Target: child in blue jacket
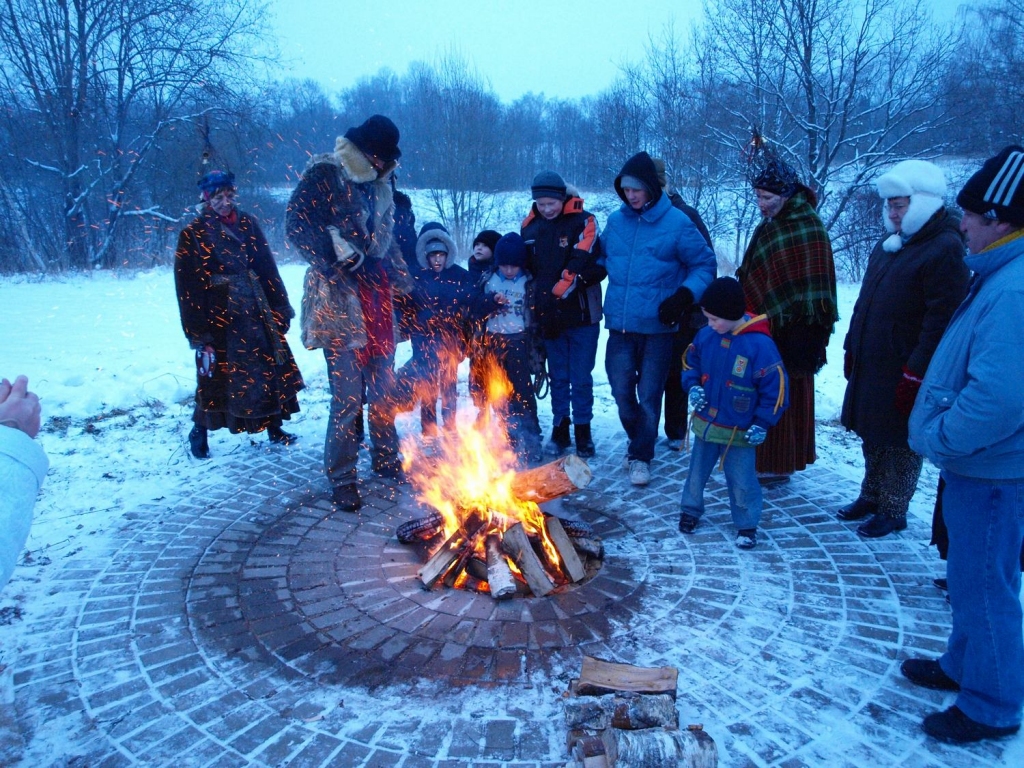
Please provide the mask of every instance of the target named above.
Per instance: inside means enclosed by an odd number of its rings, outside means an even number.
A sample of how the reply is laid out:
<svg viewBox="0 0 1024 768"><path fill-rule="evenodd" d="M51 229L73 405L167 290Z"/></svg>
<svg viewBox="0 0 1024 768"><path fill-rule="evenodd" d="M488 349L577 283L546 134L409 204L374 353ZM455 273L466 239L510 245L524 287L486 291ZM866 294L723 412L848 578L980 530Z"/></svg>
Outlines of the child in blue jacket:
<svg viewBox="0 0 1024 768"><path fill-rule="evenodd" d="M738 281L729 276L713 280L699 302L709 325L699 331L694 341L687 349L683 360L682 389L688 391L692 417L691 428L695 437L688 476L682 496L679 529L682 533L692 533L704 511L704 488L716 464L724 469L733 521L738 530L736 546L743 549L756 547L756 531L762 511L762 493L755 470L755 447L764 441L768 429L777 423L788 404L788 381L780 354L769 333L766 317L746 314L744 293Z"/></svg>

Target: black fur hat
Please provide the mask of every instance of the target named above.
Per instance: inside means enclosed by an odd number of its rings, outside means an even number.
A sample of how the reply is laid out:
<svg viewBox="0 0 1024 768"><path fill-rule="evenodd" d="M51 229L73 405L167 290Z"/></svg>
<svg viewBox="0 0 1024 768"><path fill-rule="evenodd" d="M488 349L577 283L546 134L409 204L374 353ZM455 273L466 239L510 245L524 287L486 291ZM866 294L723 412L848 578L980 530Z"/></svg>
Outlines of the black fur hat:
<svg viewBox="0 0 1024 768"><path fill-rule="evenodd" d="M386 162L396 161L402 154L398 146L400 135L398 128L388 117L378 114L370 117L362 125L351 128L343 135L366 155L375 157Z"/></svg>

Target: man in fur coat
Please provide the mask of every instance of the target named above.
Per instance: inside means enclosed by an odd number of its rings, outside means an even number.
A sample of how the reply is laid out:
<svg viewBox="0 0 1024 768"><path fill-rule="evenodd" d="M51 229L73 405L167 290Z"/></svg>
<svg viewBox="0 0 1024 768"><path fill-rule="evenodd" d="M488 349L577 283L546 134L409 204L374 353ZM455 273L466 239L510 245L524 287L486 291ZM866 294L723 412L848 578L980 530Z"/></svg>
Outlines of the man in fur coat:
<svg viewBox="0 0 1024 768"><path fill-rule="evenodd" d="M337 139L334 153L312 157L289 201L286 221L288 237L310 265L306 273L301 310L302 343L309 349L324 349L332 397L324 457L326 474L332 486L335 505L350 512L362 506L356 484L356 466L359 438L356 428L365 379L374 472L399 481L402 473L393 409L388 403L394 380L395 324L393 303L395 295L407 295L413 285L399 247L393 236L394 206L390 179L400 156L398 129L389 118L375 114Z"/></svg>
<svg viewBox="0 0 1024 768"><path fill-rule="evenodd" d="M906 528L906 513L921 472L923 458L907 445L907 422L925 372L952 314L966 295L969 277L958 219L950 214L943 203L947 185L941 168L922 160L903 160L874 182L883 202L883 222L888 234L876 245L870 257L844 345L844 370L848 383L841 418L844 426L861 436L866 469L859 497L837 513L841 520L853 521L872 516L857 529L863 537L876 538Z"/></svg>

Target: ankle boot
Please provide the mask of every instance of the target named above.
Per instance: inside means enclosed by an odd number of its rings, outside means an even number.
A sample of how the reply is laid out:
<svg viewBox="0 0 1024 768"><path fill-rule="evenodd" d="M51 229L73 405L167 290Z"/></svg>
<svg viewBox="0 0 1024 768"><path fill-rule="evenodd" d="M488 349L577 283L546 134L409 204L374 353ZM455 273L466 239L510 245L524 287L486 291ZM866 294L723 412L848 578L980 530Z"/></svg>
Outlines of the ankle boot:
<svg viewBox="0 0 1024 768"><path fill-rule="evenodd" d="M271 426L267 429L269 441L273 444L285 445L286 446L297 442L299 436L283 431L280 426Z"/></svg>
<svg viewBox="0 0 1024 768"><path fill-rule="evenodd" d="M592 438L591 431L591 425L589 424L578 424L574 425L574 433L576 449L576 455L581 458L592 458L595 454L595 445Z"/></svg>
<svg viewBox="0 0 1024 768"><path fill-rule="evenodd" d="M198 459L206 459L210 458L210 454L208 444L208 429L198 425L194 425L188 436L191 452L194 457Z"/></svg>
<svg viewBox="0 0 1024 768"><path fill-rule="evenodd" d="M558 456L571 446L571 442L569 434L570 422L569 417L564 417L552 428L551 437L544 447L544 452L550 455Z"/></svg>

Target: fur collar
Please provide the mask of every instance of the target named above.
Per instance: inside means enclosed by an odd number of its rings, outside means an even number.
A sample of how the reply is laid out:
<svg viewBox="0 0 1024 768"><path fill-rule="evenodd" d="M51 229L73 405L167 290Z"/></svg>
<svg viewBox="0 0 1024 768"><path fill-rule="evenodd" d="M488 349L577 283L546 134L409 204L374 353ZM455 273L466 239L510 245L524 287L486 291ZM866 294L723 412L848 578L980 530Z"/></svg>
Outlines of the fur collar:
<svg viewBox="0 0 1024 768"><path fill-rule="evenodd" d="M356 183L366 183L388 179L397 166L397 161L388 162L379 174L364 154L350 141L342 136L337 138L334 153L334 159L343 169L348 179Z"/></svg>

